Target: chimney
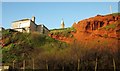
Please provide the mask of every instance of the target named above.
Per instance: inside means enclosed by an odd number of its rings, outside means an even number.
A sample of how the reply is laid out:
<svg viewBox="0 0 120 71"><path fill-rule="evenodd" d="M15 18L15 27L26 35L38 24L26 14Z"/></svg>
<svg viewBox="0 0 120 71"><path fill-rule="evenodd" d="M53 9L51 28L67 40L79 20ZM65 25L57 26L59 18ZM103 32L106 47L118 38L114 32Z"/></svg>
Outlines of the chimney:
<svg viewBox="0 0 120 71"><path fill-rule="evenodd" d="M35 24L35 16L34 17L33 15L32 20Z"/></svg>

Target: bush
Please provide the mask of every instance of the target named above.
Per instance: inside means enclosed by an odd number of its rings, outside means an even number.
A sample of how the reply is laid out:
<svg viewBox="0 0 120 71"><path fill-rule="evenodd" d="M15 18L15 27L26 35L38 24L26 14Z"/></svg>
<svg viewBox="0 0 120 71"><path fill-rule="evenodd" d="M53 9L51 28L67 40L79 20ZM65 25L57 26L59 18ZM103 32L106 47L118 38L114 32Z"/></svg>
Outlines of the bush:
<svg viewBox="0 0 120 71"><path fill-rule="evenodd" d="M6 38L4 43L5 45L6 46L11 43L10 38Z"/></svg>
<svg viewBox="0 0 120 71"><path fill-rule="evenodd" d="M3 37L11 34L12 33L8 30L4 30L3 29L2 34Z"/></svg>
<svg viewBox="0 0 120 71"><path fill-rule="evenodd" d="M106 34L104 34L103 37L106 38L109 36Z"/></svg>
<svg viewBox="0 0 120 71"><path fill-rule="evenodd" d="M111 24L104 27L106 30L112 29L115 29L116 28L116 24Z"/></svg>
<svg viewBox="0 0 120 71"><path fill-rule="evenodd" d="M99 48L91 48L91 47L80 44L79 44L76 42L72 43L74 44L69 44L61 42L50 37L46 35L42 35L37 33L29 33L31 34L23 33L15 33L11 35L6 35L9 37L11 36L11 37L10 41L14 39L15 38L14 42L12 44L12 42L7 46L3 47L2 50L3 57L2 61L4 64L12 66L13 60L16 60L15 64L15 68L21 69L19 68L21 68L23 64L23 60L27 61L26 62L26 69L32 69L33 62L33 58L34 60L35 69L46 69L48 65L49 70L58 69L62 69L64 66L64 71L76 71L77 67L78 69L78 64L80 65L79 69L82 71L93 71L96 63L96 58L98 61L98 65L97 69L107 69L104 67L107 67L109 69L113 69L112 65L112 60L114 57L116 64L116 65L120 66L120 60L119 62L120 57L120 53L119 49L118 52L114 53L112 53L109 49L109 47L107 47L102 50ZM17 36L18 37L14 37L13 35ZM117 69L119 68L118 66Z"/></svg>

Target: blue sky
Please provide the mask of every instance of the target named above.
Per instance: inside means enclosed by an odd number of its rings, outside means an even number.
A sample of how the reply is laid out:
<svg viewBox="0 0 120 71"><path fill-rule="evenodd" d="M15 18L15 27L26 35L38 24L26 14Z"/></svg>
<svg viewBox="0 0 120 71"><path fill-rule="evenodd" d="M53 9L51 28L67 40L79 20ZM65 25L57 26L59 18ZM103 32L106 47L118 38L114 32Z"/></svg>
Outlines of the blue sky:
<svg viewBox="0 0 120 71"><path fill-rule="evenodd" d="M4 2L118 2L120 0L1 0Z"/></svg>
<svg viewBox="0 0 120 71"><path fill-rule="evenodd" d="M33 16L37 17L36 18L36 23L38 24L42 23L50 29L59 28L60 28L60 23L63 17L65 24L66 27L71 27L74 22L77 22L83 19L95 16L98 14L102 14L103 15L108 14L110 13L110 9L109 8L111 4L112 8L113 13L114 12L118 12L118 3L116 2L3 2L2 5L2 26L6 28L10 28L11 26L11 22L17 20L23 19L25 18L29 18L29 19Z"/></svg>

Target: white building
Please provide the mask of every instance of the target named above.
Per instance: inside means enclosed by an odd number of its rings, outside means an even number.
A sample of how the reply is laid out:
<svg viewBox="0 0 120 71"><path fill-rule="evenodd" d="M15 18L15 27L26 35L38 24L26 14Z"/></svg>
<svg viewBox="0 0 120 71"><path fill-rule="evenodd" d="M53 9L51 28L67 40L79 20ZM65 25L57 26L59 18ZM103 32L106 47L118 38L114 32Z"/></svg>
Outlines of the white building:
<svg viewBox="0 0 120 71"><path fill-rule="evenodd" d="M26 33L35 32L39 32L43 34L45 34L49 32L48 28L43 25L44 24L37 25L35 22L35 17L33 15L32 19L24 19L12 22L12 29L13 29L20 32L28 32Z"/></svg>

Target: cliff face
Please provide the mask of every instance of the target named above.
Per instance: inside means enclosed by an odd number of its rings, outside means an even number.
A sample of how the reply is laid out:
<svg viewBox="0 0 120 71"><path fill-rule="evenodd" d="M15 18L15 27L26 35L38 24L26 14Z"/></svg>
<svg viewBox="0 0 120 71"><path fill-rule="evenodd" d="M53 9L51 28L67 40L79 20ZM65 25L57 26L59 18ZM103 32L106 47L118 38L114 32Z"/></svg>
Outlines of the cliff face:
<svg viewBox="0 0 120 71"><path fill-rule="evenodd" d="M86 32L97 34L101 35L102 36L104 34L108 34L109 37L119 37L119 34L118 33L120 29L120 15L108 15L104 16L100 15L97 15L97 16L87 19L80 21L76 24L73 24L73 27L76 28L77 31Z"/></svg>
<svg viewBox="0 0 120 71"><path fill-rule="evenodd" d="M120 40L120 14L111 14L109 15L97 15L97 16L82 20L77 23L74 23L72 27L73 27L77 30L75 31L77 32L71 33L73 35L72 39L71 37L67 37L65 38L64 36L56 35L52 35L52 37L61 41L72 43L77 42L81 44L85 44L86 46L95 47L109 47L109 46L113 48L114 47L119 47L120 45L119 46ZM63 39L60 38L64 37L63 38ZM56 36L58 37L53 37Z"/></svg>
<svg viewBox="0 0 120 71"><path fill-rule="evenodd" d="M116 49L120 46L119 42L120 44L120 15L116 15L115 13L115 15L111 14L112 15L108 15L102 16L103 15L98 15L94 17L90 18L80 21L76 24L73 24L73 26L77 31L74 35L75 39L76 37L77 42L79 42L85 44L86 46L95 47L112 47L109 49L115 50L116 47Z"/></svg>

